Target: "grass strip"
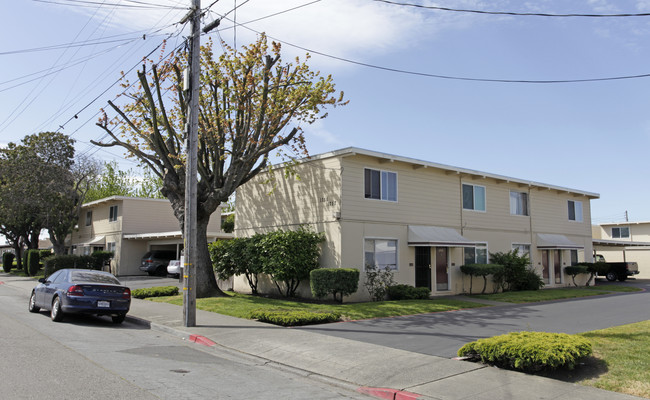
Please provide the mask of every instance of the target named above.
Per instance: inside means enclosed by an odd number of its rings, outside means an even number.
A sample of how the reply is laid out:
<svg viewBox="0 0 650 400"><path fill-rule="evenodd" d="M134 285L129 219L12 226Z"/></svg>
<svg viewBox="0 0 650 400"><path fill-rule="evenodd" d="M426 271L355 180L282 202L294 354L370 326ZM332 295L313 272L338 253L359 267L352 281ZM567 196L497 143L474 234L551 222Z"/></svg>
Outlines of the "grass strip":
<svg viewBox="0 0 650 400"><path fill-rule="evenodd" d="M618 285L606 285L606 286L571 288L546 289L533 291L517 291L480 295L471 295L470 297L481 299L519 304L526 303L577 298L601 295L610 294L614 292L635 292L643 290L635 287Z"/></svg>
<svg viewBox="0 0 650 400"><path fill-rule="evenodd" d="M473 308L485 306L479 303L447 299L391 301L340 304L330 303L317 303L278 299L235 293L227 293L226 297L196 299L197 308L203 310L241 318L248 318L251 312L257 310L298 310L316 312L333 312L341 314L343 319L348 320L366 319L449 311L467 308ZM163 297L148 299L154 301L182 305L182 295L176 296Z"/></svg>

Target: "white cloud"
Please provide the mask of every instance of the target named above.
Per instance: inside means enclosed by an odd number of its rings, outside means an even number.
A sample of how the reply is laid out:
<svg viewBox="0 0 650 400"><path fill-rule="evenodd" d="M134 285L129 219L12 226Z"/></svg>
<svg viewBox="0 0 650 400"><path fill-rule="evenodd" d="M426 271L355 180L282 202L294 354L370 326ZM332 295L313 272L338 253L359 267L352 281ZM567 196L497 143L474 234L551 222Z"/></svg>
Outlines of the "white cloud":
<svg viewBox="0 0 650 400"><path fill-rule="evenodd" d="M335 147L344 147L345 145L344 141L326 128L324 120L317 120L313 123L303 127L304 132L308 143L317 147L324 147L328 148Z"/></svg>

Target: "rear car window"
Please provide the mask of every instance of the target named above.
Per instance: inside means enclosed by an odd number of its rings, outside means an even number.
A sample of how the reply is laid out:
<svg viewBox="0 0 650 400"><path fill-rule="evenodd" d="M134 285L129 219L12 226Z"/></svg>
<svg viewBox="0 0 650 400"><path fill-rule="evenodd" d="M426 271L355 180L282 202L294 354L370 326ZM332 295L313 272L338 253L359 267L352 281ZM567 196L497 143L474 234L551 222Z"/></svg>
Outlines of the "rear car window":
<svg viewBox="0 0 650 400"><path fill-rule="evenodd" d="M80 283L84 282L89 283L99 283L120 285L120 282L115 278L109 275L84 271L71 271L71 281L73 282Z"/></svg>

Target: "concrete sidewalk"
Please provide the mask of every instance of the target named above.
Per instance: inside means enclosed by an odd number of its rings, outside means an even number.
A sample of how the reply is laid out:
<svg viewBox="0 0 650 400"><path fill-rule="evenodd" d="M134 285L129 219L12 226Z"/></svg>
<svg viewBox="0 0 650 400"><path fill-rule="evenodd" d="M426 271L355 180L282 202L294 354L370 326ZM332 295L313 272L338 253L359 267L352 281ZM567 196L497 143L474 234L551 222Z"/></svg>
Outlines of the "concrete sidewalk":
<svg viewBox="0 0 650 400"><path fill-rule="evenodd" d="M225 350L312 378L387 399L438 399L442 400L471 399L561 399L572 400L639 399L635 397L526 374L489 367L474 363L458 361L395 349L283 327L197 310L197 327L183 327L181 307L164 303L133 299L131 309L127 321L148 325L153 329L161 331L217 349ZM29 292L35 284L33 280L0 273L0 281L7 285L25 290L26 305Z"/></svg>

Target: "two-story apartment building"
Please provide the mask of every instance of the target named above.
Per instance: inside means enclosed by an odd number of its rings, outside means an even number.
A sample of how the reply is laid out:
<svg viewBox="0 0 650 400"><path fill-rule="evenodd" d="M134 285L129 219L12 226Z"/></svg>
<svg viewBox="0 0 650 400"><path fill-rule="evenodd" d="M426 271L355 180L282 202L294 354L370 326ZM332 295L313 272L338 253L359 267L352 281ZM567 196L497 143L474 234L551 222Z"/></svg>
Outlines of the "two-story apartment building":
<svg viewBox="0 0 650 400"><path fill-rule="evenodd" d="M114 251L114 257L111 263L111 272L118 276L146 274L138 269L142 256L149 250L174 250L179 256L183 246L182 235L178 221L174 215L171 205L167 199L154 199L114 196L83 204L77 229L71 235L70 247L73 254L89 254L97 250ZM220 206L208 225L208 240L213 241L218 238L228 238L233 236L221 232Z"/></svg>
<svg viewBox="0 0 650 400"><path fill-rule="evenodd" d="M390 267L398 283L429 287L434 295L461 293L469 289L468 279L461 274L459 267L467 263L485 263L489 261L489 253L510 251L515 248L530 255L532 265L550 287L567 285L571 281L563 272L564 267L574 262L592 259L590 200L598 198L598 194L455 167L356 148L347 148L301 160L294 168L299 179L278 177L270 180L264 173L237 190L235 235L241 237L278 229L294 229L303 224L326 236L320 260L322 267L354 267L362 270L359 292L351 299L362 299L368 296L363 286L365 265L372 264L380 268ZM246 291L245 283L236 281L234 289ZM308 296L308 286L301 293Z"/></svg>
<svg viewBox="0 0 650 400"><path fill-rule="evenodd" d="M640 222L628 222L606 223L595 225L592 228L594 247L594 251L604 256L607 262L620 262L624 261L633 262L637 262L639 269L639 275L634 276L637 279L650 279L650 221L642 221Z"/></svg>

